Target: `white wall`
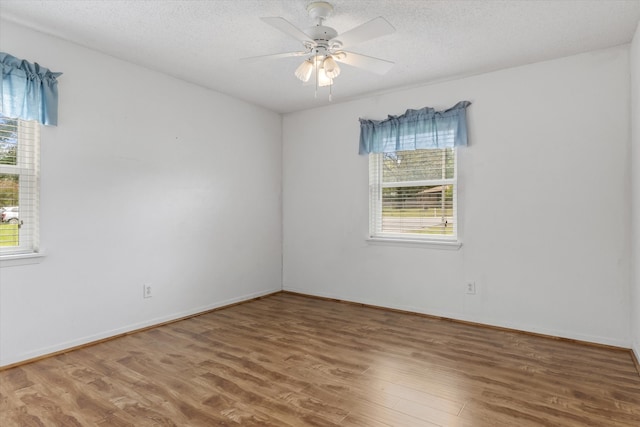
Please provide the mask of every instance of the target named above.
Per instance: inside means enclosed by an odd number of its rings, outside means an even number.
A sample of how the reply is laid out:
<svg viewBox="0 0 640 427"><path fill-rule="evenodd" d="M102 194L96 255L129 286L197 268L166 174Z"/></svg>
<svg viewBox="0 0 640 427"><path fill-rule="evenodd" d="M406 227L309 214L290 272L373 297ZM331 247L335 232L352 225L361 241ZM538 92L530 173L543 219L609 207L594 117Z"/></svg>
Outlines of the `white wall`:
<svg viewBox="0 0 640 427"><path fill-rule="evenodd" d="M633 346L637 359L640 360L640 21L631 46L631 67L632 105L631 109L632 127L632 198L633 244L632 258L633 276L632 289L633 287L632 314Z"/></svg>
<svg viewBox="0 0 640 427"><path fill-rule="evenodd" d="M0 50L64 73L59 79L60 101L59 127L42 129L41 243L47 254L40 264L0 268L0 364L5 365L137 328L281 289L281 115L228 97L4 21L0 26ZM142 283L152 283L154 297L142 299Z"/></svg>
<svg viewBox="0 0 640 427"><path fill-rule="evenodd" d="M630 177L629 46L620 47L386 94L287 115L283 118L283 141L284 289L613 345L630 347ZM459 196L462 248L456 251L407 246L367 244L368 198L367 158L358 156L359 117L382 119L388 114L402 114L407 108L449 107L461 100L473 101L468 110L471 145L459 151L460 190ZM476 280L480 292L474 296L464 294L464 282ZM340 98L339 80L333 97Z"/></svg>

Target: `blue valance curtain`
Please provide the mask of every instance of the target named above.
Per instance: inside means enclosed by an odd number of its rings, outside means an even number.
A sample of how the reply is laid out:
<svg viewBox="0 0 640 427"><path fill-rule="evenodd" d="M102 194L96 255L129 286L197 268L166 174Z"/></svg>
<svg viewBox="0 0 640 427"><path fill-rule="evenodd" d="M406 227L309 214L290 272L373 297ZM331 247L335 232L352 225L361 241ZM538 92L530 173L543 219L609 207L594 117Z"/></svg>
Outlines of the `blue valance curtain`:
<svg viewBox="0 0 640 427"><path fill-rule="evenodd" d="M4 116L26 120L36 120L45 125L57 125L58 117L58 100L57 77L63 73L52 72L36 63L31 63L0 51L1 82L0 89L0 111Z"/></svg>
<svg viewBox="0 0 640 427"><path fill-rule="evenodd" d="M470 105L470 101L461 101L454 106L444 111L436 111L432 108L427 107L417 110L407 110L402 116L389 116L384 120L373 120L359 119L361 128L359 154L380 153L421 149L436 149L467 145L466 107Z"/></svg>

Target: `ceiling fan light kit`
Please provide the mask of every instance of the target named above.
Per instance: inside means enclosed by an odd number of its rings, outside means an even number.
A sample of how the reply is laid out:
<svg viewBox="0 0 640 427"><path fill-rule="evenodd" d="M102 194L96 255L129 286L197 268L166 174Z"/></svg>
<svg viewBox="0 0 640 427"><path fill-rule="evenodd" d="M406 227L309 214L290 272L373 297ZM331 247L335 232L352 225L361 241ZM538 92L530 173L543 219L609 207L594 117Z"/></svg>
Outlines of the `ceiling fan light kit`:
<svg viewBox="0 0 640 427"><path fill-rule="evenodd" d="M311 79L311 74L315 76L316 97L318 87L329 86L330 93L329 98L331 100L333 80L340 75L341 70L337 63L339 62L379 74L384 74L393 66L393 62L343 50L344 46L348 46L393 33L396 29L387 21L381 17L376 18L350 30L344 33L340 34L333 28L323 25L325 20L333 13L334 9L330 3L321 1L308 3L307 12L310 18L315 21L315 25L303 31L298 28L282 17L269 17L261 18L264 22L301 42L306 50L298 52L291 52L247 58L249 60L304 56L308 57L297 67L294 73L297 78L306 83Z"/></svg>

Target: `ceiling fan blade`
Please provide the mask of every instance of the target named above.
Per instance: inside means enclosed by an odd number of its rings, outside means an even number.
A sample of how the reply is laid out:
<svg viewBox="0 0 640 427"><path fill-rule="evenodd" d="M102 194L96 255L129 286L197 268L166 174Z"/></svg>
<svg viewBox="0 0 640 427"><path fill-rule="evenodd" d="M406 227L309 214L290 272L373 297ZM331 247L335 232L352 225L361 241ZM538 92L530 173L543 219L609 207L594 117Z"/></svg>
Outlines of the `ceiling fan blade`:
<svg viewBox="0 0 640 427"><path fill-rule="evenodd" d="M349 46L379 37L393 33L395 29L387 20L382 17L378 17L361 25L343 33L331 40L330 43L334 41L338 41L342 43L342 46Z"/></svg>
<svg viewBox="0 0 640 427"><path fill-rule="evenodd" d="M250 57L241 58L240 61L247 62L253 62L265 60L284 58L291 57L298 57L308 55L310 51L300 51L298 52L289 52L274 54L263 55Z"/></svg>
<svg viewBox="0 0 640 427"><path fill-rule="evenodd" d="M339 62L356 67L382 75L386 74L391 69L394 64L394 62L351 52L341 51L333 55L334 59Z"/></svg>
<svg viewBox="0 0 640 427"><path fill-rule="evenodd" d="M301 30L285 19L281 17L262 17L261 20L266 23L300 41L304 43L307 42L313 42L313 40Z"/></svg>

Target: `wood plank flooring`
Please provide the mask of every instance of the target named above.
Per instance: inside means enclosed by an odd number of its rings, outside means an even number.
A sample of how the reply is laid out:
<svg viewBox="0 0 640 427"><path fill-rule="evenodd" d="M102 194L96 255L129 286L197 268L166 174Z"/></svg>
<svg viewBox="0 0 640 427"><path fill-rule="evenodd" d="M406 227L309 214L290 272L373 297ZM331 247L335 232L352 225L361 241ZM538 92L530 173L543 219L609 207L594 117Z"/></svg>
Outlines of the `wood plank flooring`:
<svg viewBox="0 0 640 427"><path fill-rule="evenodd" d="M630 355L626 352L341 303L283 293L131 335L0 372L0 426L386 426L519 427L542 426L640 426L640 379Z"/></svg>

